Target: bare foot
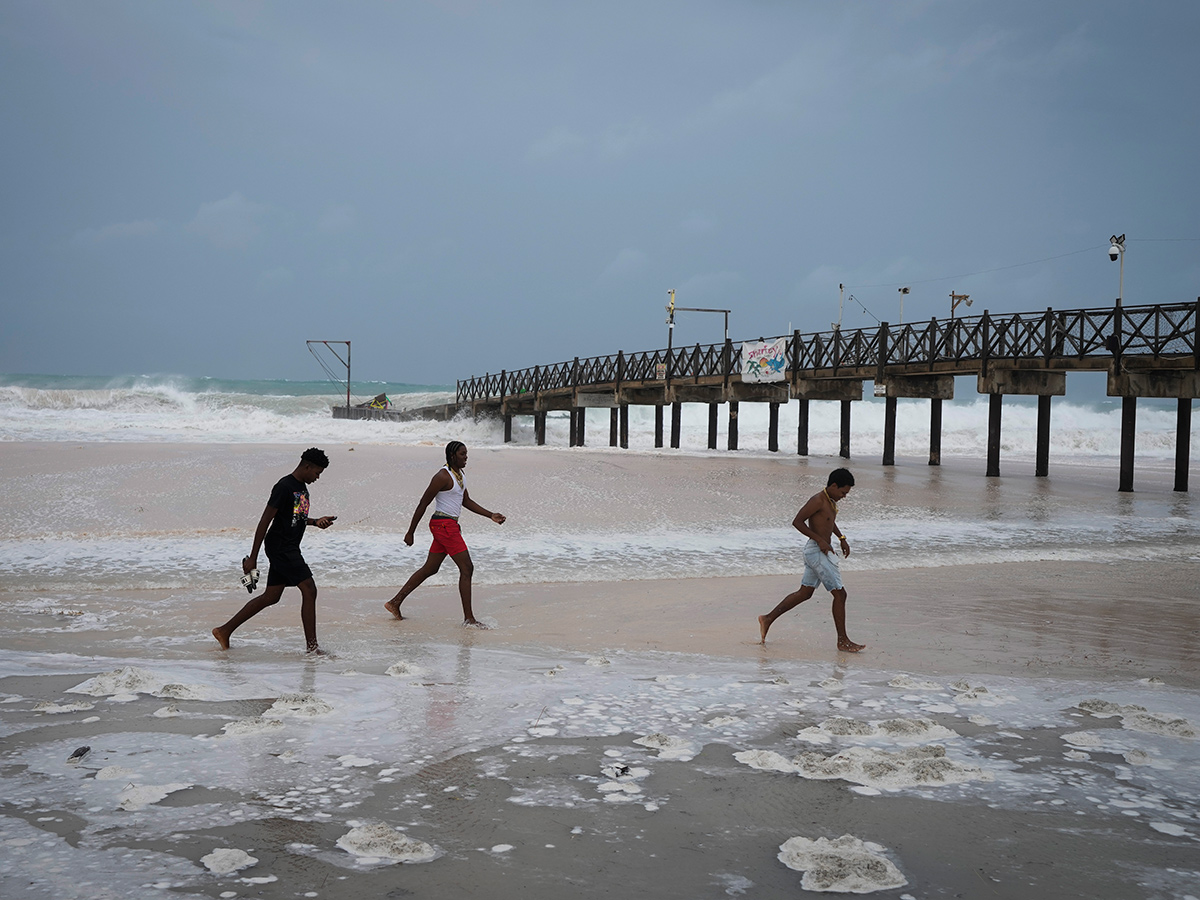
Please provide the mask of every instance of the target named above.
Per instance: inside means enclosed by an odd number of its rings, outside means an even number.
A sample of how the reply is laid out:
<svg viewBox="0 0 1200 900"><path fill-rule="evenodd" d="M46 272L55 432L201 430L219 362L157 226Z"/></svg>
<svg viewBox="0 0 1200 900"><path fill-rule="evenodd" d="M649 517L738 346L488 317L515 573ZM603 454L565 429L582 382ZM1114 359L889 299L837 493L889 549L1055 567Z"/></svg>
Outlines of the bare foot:
<svg viewBox="0 0 1200 900"><path fill-rule="evenodd" d="M840 651L857 653L866 648L866 645L856 643L846 638L844 639L839 639L837 646Z"/></svg>
<svg viewBox="0 0 1200 900"><path fill-rule="evenodd" d="M315 645L310 645L306 651L307 655L321 657L330 657L333 655Z"/></svg>
<svg viewBox="0 0 1200 900"><path fill-rule="evenodd" d="M464 621L464 627L471 627L483 630L490 630L491 626L476 619L472 618Z"/></svg>
<svg viewBox="0 0 1200 900"><path fill-rule="evenodd" d="M219 626L212 629L212 634L219 644L222 650L227 650L230 648L229 639L229 634L220 627Z"/></svg>
<svg viewBox="0 0 1200 900"><path fill-rule="evenodd" d="M403 617L400 611L399 604L393 599L384 604L384 608L398 620L403 620Z"/></svg>
<svg viewBox="0 0 1200 900"><path fill-rule="evenodd" d="M760 628L760 644L765 644L766 636L770 626L766 621L767 616L763 615L758 616L758 621Z"/></svg>

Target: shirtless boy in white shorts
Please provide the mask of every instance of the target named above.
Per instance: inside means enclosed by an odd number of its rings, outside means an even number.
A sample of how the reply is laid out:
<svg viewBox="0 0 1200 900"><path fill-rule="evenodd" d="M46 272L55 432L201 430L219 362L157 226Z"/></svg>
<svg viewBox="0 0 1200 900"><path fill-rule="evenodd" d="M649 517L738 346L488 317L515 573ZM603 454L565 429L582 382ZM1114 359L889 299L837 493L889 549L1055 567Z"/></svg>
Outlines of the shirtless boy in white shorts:
<svg viewBox="0 0 1200 900"><path fill-rule="evenodd" d="M760 628L760 642L765 644L767 632L776 619L812 596L818 584L822 584L831 592L833 599L832 609L838 640L837 649L848 652L859 652L866 646L851 641L847 635L845 625L845 606L847 597L831 542L832 536L836 534L844 558L850 554L848 541L836 524L837 503L848 495L854 484L854 477L846 468L838 468L830 474L826 488L811 497L799 511L792 525L808 538L804 551L805 567L800 589L788 595L769 613L758 617Z"/></svg>

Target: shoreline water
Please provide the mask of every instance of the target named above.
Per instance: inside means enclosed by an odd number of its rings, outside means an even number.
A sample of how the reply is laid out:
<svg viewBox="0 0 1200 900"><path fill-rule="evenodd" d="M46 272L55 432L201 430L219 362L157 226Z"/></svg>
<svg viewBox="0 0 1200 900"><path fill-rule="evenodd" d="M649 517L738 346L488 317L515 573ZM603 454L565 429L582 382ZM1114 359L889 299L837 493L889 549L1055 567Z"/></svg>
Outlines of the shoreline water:
<svg viewBox="0 0 1200 900"><path fill-rule="evenodd" d="M909 457L892 470L858 458L849 462L859 481L838 517L855 550L846 564L850 636L869 645L862 655L838 653L824 592L777 622L763 647L754 621L797 582L799 537L788 526L800 502L821 485L837 458L473 445L467 483L479 501L510 516L501 529L475 516L463 523L477 565L476 612L493 630L464 629L453 578L440 576L405 602L406 621L389 620L381 605L425 554L399 541L418 494L442 455L433 439L427 445L327 444L333 465L312 488L314 513L338 512L339 526L304 539L319 587L318 633L334 659L304 658L296 592L239 630L226 654L206 632L247 599L234 574L271 483L295 464L299 443L0 442L0 601L11 622L0 642L0 843L0 892L6 897L251 896L444 895L450 887L497 897L608 896L615 866L655 897L771 896L800 891L802 875L777 858L785 841L852 836L877 845L907 884L878 877L879 864L850 855L844 865L885 897L949 897L984 889L990 897L1187 898L1200 874L1200 795L1189 775L1200 761L1200 685L1194 609L1200 547L1192 498L1171 493L1167 466L1139 469L1138 493L1118 496L1110 466L1052 464L1050 479L1034 479L1028 462L1005 463L1002 479L984 479L980 460L950 460L938 470ZM432 861L399 865L387 855L416 860L413 841L428 845ZM75 765L66 758L83 744L92 749ZM352 835L376 827L375 843Z"/></svg>

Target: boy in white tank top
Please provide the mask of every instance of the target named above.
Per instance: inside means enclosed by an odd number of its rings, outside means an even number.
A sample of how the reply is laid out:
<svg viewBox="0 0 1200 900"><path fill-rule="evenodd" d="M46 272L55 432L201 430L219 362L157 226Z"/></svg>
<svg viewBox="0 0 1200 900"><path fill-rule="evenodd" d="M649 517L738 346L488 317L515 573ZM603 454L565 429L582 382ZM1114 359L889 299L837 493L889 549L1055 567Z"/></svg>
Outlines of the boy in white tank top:
<svg viewBox="0 0 1200 900"><path fill-rule="evenodd" d="M398 620L404 619L399 608L406 597L428 578L437 572L448 555L459 568L459 590L463 608L465 626L485 627L473 616L471 580L473 573L473 563L459 528L458 518L463 508L490 519L497 524L504 524L506 516L489 511L473 501L466 490L464 472L468 455L466 445L452 440L445 448L446 464L433 477L417 505L404 541L409 546L414 545L416 528L431 502L436 504L429 525L433 538L426 562L408 580L395 596L383 606Z"/></svg>

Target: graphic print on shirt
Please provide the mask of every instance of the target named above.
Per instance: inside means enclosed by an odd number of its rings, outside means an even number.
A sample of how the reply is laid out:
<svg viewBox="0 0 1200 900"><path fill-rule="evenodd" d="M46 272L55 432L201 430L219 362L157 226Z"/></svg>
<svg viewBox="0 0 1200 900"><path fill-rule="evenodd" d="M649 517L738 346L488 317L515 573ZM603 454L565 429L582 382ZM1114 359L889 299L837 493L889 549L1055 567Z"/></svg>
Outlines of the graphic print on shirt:
<svg viewBox="0 0 1200 900"><path fill-rule="evenodd" d="M307 492L293 492L294 499L292 523L293 527L304 524L308 518L309 508L309 496Z"/></svg>

